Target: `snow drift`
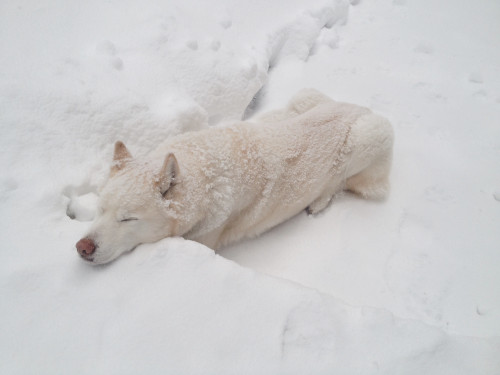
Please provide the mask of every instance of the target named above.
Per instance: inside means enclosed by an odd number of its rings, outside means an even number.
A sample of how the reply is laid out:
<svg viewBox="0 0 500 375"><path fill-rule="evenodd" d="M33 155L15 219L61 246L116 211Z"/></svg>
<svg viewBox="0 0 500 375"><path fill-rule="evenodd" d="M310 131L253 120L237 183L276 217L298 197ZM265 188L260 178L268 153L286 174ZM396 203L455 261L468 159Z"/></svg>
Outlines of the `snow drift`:
<svg viewBox="0 0 500 375"><path fill-rule="evenodd" d="M496 233L500 180L491 173L498 162L498 86L497 32L493 32L499 5L487 2L458 9L454 3L387 1L367 2L347 1L199 2L66 2L57 0L43 4L28 0L4 2L0 5L0 125L2 129L0 167L1 289L0 367L1 373L271 373L495 374L499 372L499 314ZM335 98L369 106L395 120L397 139L392 197L384 204L360 202L348 196L339 199L327 213L311 220L301 216L263 237L226 250L222 254L259 271L244 268L198 244L174 238L142 247L107 267L90 268L79 260L73 245L93 218L98 188L107 173L113 142L119 138L140 154L146 152L170 135L217 125L284 103L291 93L304 86L314 86ZM455 38L443 32L443 24L460 32ZM290 279L315 288L323 293L263 273ZM470 176L470 182L455 184L464 171ZM420 33L423 18L428 21L426 32ZM481 118L481 135L477 131L477 118Z"/></svg>

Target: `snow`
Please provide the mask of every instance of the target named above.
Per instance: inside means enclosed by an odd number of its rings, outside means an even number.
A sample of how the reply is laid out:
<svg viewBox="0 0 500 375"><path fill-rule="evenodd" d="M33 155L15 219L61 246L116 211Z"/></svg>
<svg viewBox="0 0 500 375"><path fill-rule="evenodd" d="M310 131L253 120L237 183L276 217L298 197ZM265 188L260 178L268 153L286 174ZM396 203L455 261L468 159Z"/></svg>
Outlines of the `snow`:
<svg viewBox="0 0 500 375"><path fill-rule="evenodd" d="M500 278L499 274L500 144L500 50L500 4L492 0L474 2L382 0L372 1L226 1L96 1L79 2L16 0L0 4L0 146L0 233L2 240L0 358L0 373L173 373L223 373L500 374ZM386 202L371 202L341 193L326 212L312 218L302 214L262 236L224 249L217 255L201 244L174 238L142 246L107 266L89 267L78 258L74 246L94 216L98 190L108 171L114 141L121 138L134 154L144 154L170 135L206 128L282 106L302 87L315 87L335 99L367 106L392 120L396 135L391 195Z"/></svg>
<svg viewBox="0 0 500 375"><path fill-rule="evenodd" d="M390 118L395 128L396 137L391 196L382 205L358 200L349 196L339 197L328 212L313 223L300 218L253 242L246 242L227 250L223 255L260 271L299 282L336 296L352 304L387 308L398 316L420 320L455 333L486 337L498 335L500 331L500 301L498 267L500 260L498 249L498 206L494 196L500 183L498 171L499 141L498 70L500 55L493 46L498 42L498 27L495 16L500 10L490 2L484 2L482 7L454 7L451 14L445 3L394 5L388 2L371 2L352 7L347 24L342 29L339 49L322 48L304 64L292 63L274 71L267 86L270 107L286 101L286 93L305 85L311 85L334 97L368 106ZM482 71L484 84L471 83L468 76L475 71ZM279 240L283 244L270 254L262 243ZM433 54L423 54L414 50L420 44L433 45ZM492 315L477 315L476 307L485 305ZM427 27L422 31L421 21L425 14ZM444 27L455 32L451 33L437 32ZM289 76L299 77L297 82L288 80ZM300 234L304 232L311 233L305 240ZM478 84L485 94L478 95ZM268 261L260 262L265 253ZM323 250L328 242L330 251Z"/></svg>

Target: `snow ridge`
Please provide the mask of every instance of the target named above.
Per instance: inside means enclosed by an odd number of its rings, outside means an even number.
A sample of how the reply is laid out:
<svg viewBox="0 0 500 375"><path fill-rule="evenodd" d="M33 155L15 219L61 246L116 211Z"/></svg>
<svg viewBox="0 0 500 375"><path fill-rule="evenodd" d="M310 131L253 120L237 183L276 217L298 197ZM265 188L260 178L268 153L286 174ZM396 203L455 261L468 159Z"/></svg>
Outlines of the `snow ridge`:
<svg viewBox="0 0 500 375"><path fill-rule="evenodd" d="M268 64L271 69L282 60L288 58L299 59L306 62L310 55L314 53L314 48L318 41L322 31L325 29L330 30L336 25L344 24L347 20L349 6L347 1L337 0L315 10L305 12L299 16L293 21L274 32L269 36L267 54L269 60Z"/></svg>

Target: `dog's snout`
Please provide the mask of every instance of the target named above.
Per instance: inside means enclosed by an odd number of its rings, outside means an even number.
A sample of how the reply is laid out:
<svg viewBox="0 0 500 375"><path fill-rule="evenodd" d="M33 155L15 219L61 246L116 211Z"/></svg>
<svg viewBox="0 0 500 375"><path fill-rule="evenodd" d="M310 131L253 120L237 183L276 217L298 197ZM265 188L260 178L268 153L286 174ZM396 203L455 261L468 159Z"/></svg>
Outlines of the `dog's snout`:
<svg viewBox="0 0 500 375"><path fill-rule="evenodd" d="M93 253L95 252L96 248L96 246L93 240L89 238L83 238L77 242L76 247L78 252L82 257L86 259L90 258Z"/></svg>

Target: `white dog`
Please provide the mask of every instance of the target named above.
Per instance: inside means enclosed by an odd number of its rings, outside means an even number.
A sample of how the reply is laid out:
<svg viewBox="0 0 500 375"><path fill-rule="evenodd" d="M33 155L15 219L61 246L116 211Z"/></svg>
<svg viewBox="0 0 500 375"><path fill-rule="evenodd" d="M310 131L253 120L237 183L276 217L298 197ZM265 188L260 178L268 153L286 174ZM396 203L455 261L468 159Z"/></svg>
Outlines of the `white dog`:
<svg viewBox="0 0 500 375"><path fill-rule="evenodd" d="M334 101L315 90L307 89L296 94L285 109L267 113L253 122L242 122L229 126L188 133L168 139L143 159L134 159L122 142L116 142L110 176L101 193L98 214L89 232L76 246L82 258L95 264L106 263L142 243L154 242L166 237L180 236L200 242L214 249L243 238L256 236L306 209L308 213L314 214L324 209L336 193L345 188L367 198L383 198L388 191L393 139L392 127L387 120L362 107Z"/></svg>

